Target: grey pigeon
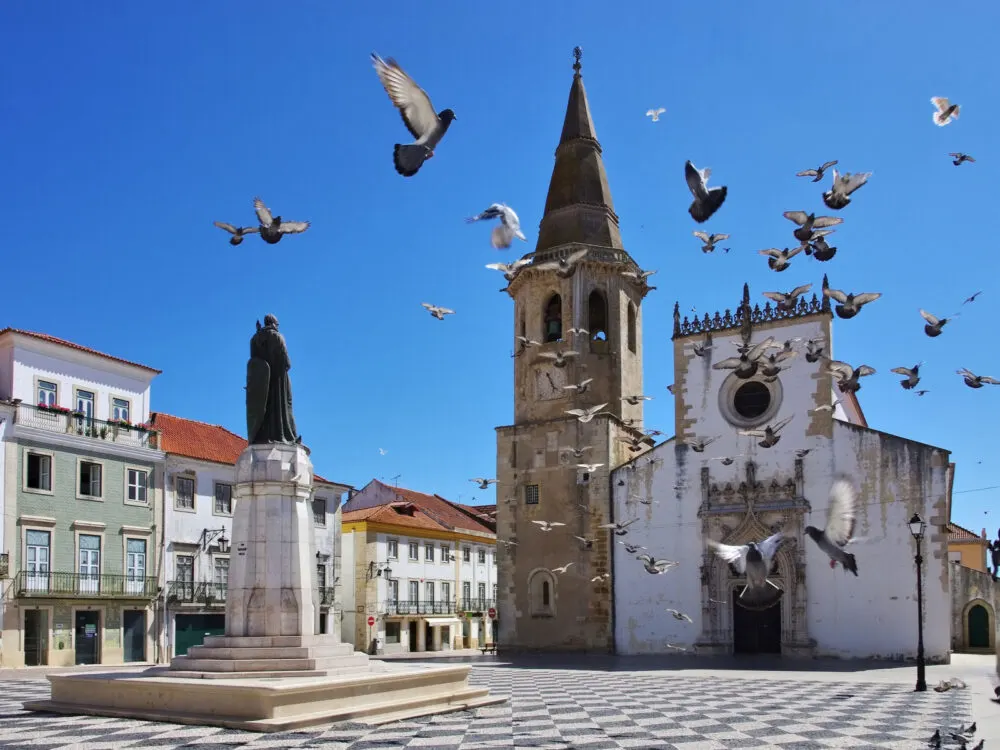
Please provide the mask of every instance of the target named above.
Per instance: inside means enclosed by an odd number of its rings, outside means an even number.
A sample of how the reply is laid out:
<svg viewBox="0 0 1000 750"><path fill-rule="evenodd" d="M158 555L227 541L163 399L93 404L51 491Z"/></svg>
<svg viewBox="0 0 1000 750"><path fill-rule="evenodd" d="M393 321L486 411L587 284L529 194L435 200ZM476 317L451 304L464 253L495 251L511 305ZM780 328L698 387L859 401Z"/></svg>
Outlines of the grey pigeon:
<svg viewBox="0 0 1000 750"><path fill-rule="evenodd" d="M856 316L864 305L868 304L882 297L881 293L872 293L850 294L837 289L825 288L823 291L824 296L832 299L839 303L834 308L836 315L843 319L850 319Z"/></svg>
<svg viewBox="0 0 1000 750"><path fill-rule="evenodd" d="M651 574L664 574L680 563L663 559L658 559L652 556L645 554L640 554L635 558L642 562L646 571Z"/></svg>
<svg viewBox="0 0 1000 750"><path fill-rule="evenodd" d="M813 284L809 283L795 288L788 293L776 292L764 292L762 295L777 303L777 309L784 311L793 311L796 307L800 296L808 292L811 288Z"/></svg>
<svg viewBox="0 0 1000 750"><path fill-rule="evenodd" d="M839 174L835 168L833 174L833 187L821 195L824 203L829 209L840 210L850 204L851 200L849 196L858 189L864 185L873 173L871 172L853 174L849 173Z"/></svg>
<svg viewBox="0 0 1000 750"><path fill-rule="evenodd" d="M482 220L499 218L500 222L493 230L491 234L491 244L496 249L509 249L515 237L526 242L526 238L521 230L518 217L514 210L502 203L493 203L486 210L475 216L466 219L467 224Z"/></svg>
<svg viewBox="0 0 1000 750"><path fill-rule="evenodd" d="M960 166L963 162L975 163L976 159L970 155L960 152L955 152L948 155L954 159L952 163L956 166Z"/></svg>
<svg viewBox="0 0 1000 750"><path fill-rule="evenodd" d="M900 381L903 389L910 390L914 388L920 381L919 369L923 363L922 362L915 365L911 368L900 367L894 368L890 372L905 376L904 380Z"/></svg>
<svg viewBox="0 0 1000 750"><path fill-rule="evenodd" d="M260 231L259 227L237 227L225 222L214 221L214 225L230 233L232 236L229 241L231 245L235 246L240 245L243 240L244 235L256 233Z"/></svg>
<svg viewBox="0 0 1000 750"><path fill-rule="evenodd" d="M840 217L818 217L813 213L808 214L803 211L787 211L782 214L785 218L797 224L798 228L793 231L793 235L801 242L806 243L814 239L813 232L814 229L822 229L841 224L844 220Z"/></svg>
<svg viewBox="0 0 1000 750"><path fill-rule="evenodd" d="M811 182L819 182L825 174L826 170L838 164L838 160L834 160L823 163L820 167L814 169L809 169L798 172L795 176L810 176L815 178Z"/></svg>
<svg viewBox="0 0 1000 750"><path fill-rule="evenodd" d="M825 262L831 260L837 252L837 247L829 245L824 236L819 236L811 243L810 250L806 253L811 255L816 261Z"/></svg>
<svg viewBox="0 0 1000 750"><path fill-rule="evenodd" d="M982 291L978 291L966 299L963 303L963 304L967 304L975 301L978 296L982 294Z"/></svg>
<svg viewBox="0 0 1000 750"><path fill-rule="evenodd" d="M404 177L414 176L426 160L433 156L435 148L445 134L453 120L457 119L452 109L445 109L436 114L430 98L403 70L394 59L384 60L372 51L371 57L375 70L393 105L399 110L405 125L416 141L410 144L395 144L393 158L396 171Z"/></svg>
<svg viewBox="0 0 1000 750"><path fill-rule="evenodd" d="M747 584L739 595L741 599L748 589L755 589L770 585L776 589L780 588L767 578L775 555L783 543L788 537L784 531L780 531L759 542L752 542L739 546L731 546L708 540L707 544L712 551L727 563L734 565L738 573L747 575Z"/></svg>
<svg viewBox="0 0 1000 750"><path fill-rule="evenodd" d="M696 230L692 234L703 242L702 250L705 254L715 251L716 244L729 238L730 234L708 234L708 233Z"/></svg>
<svg viewBox="0 0 1000 750"><path fill-rule="evenodd" d="M453 310L446 308L433 305L425 302L420 305L429 311L432 317L443 321L445 315L456 313Z"/></svg>
<svg viewBox="0 0 1000 750"><path fill-rule="evenodd" d="M954 120L959 118L960 108L959 104L952 104L947 97L932 97L930 101L934 105L936 110L933 115L933 120L935 124L941 127L945 126Z"/></svg>
<svg viewBox="0 0 1000 750"><path fill-rule="evenodd" d="M745 352L741 352L739 356L727 358L713 364L712 368L716 370L733 370L737 378L746 380L754 376L757 372L760 360L768 349L774 344L774 337L769 337L758 344L748 348Z"/></svg>
<svg viewBox="0 0 1000 750"><path fill-rule="evenodd" d="M965 384L971 388L976 389L982 388L984 384L991 384L1000 385L1000 380L994 378L989 376L980 376L976 375L967 369L964 368L957 371L957 373L963 376Z"/></svg>
<svg viewBox="0 0 1000 750"><path fill-rule="evenodd" d="M586 248L577 251L564 258L562 257L555 261L540 264L535 267L541 270L554 270L559 278L569 278L574 274L578 263L584 259L589 252Z"/></svg>
<svg viewBox="0 0 1000 750"><path fill-rule="evenodd" d="M710 167L699 171L690 161L686 161L685 166L685 175L688 187L693 195L694 199L688 210L693 219L699 223L704 223L719 209L726 199L728 190L726 186L717 187L709 189L706 184L711 174Z"/></svg>
<svg viewBox="0 0 1000 750"><path fill-rule="evenodd" d="M847 363L840 361L831 360L827 365L828 370L836 379L841 392L846 393L855 393L862 388L859 381L860 377L876 374L875 368L863 364L856 368L853 367Z"/></svg>
<svg viewBox="0 0 1000 750"><path fill-rule="evenodd" d="M785 248L781 250L774 248L759 250L760 255L768 256L768 264L769 268L777 272L785 271L788 267L791 259L801 252L804 248L801 246L791 249Z"/></svg>
<svg viewBox="0 0 1000 750"><path fill-rule="evenodd" d="M773 425L768 425L762 430L739 430L738 434L751 437L762 438L757 444L761 447L767 448L772 447L780 441L781 437L780 432L792 419L794 415L791 415Z"/></svg>
<svg viewBox="0 0 1000 750"><path fill-rule="evenodd" d="M845 571L849 571L858 577L858 573L855 556L848 552L844 549L853 539L853 534L856 523L857 509L857 496L852 482L847 476L839 476L830 488L826 529L820 530L810 525L805 527L804 531L830 559L834 563L840 563Z"/></svg>
<svg viewBox="0 0 1000 750"><path fill-rule="evenodd" d="M486 268L493 270L501 271L508 282L512 281L521 269L531 263L531 259L522 258L509 264L499 263L486 264Z"/></svg>
<svg viewBox="0 0 1000 750"><path fill-rule="evenodd" d="M822 339L812 339L808 341L807 340L805 358L808 363L814 363L823 357L824 350L823 346L824 342Z"/></svg>
<svg viewBox="0 0 1000 750"><path fill-rule="evenodd" d="M940 319L924 310L919 310L921 316L926 322L924 329L925 334L929 337L936 337L941 335L943 327L950 320L958 315L958 313L952 315L952 316Z"/></svg>
<svg viewBox="0 0 1000 750"><path fill-rule="evenodd" d="M261 199L258 197L254 199L253 205L260 224L259 230L261 238L269 244L277 244L285 234L303 233L310 227L310 222L293 222L283 221L281 216L272 216L270 209L266 207Z"/></svg>

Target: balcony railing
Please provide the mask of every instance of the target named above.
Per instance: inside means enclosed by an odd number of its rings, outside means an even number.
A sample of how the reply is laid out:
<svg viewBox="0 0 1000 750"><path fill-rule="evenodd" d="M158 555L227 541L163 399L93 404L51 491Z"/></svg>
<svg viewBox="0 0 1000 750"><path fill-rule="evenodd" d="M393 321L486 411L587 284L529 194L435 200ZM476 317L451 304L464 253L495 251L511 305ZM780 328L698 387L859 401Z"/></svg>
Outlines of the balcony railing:
<svg viewBox="0 0 1000 750"><path fill-rule="evenodd" d="M100 599L113 598L136 599L152 599L156 597L158 589L156 577L139 577L117 574L83 574L77 573L20 571L16 576L13 589L16 597L75 598L91 598Z"/></svg>
<svg viewBox="0 0 1000 750"><path fill-rule="evenodd" d="M334 587L320 587L319 590L320 606L331 606L334 601Z"/></svg>
<svg viewBox="0 0 1000 750"><path fill-rule="evenodd" d="M388 615L438 615L451 614L455 612L455 604L451 602L407 601L394 601L390 600L382 603L379 611Z"/></svg>
<svg viewBox="0 0 1000 750"><path fill-rule="evenodd" d="M104 441L136 447L158 449L158 432L141 425L134 425L120 421L105 421L87 417L80 413L60 407L35 406L22 403L17 406L14 423L28 427L58 433L76 435L99 441Z"/></svg>
<svg viewBox="0 0 1000 750"><path fill-rule="evenodd" d="M461 598L458 602L458 607L459 611L473 613L486 612L491 608L496 608L496 600L474 597L476 598Z"/></svg>
<svg viewBox="0 0 1000 750"><path fill-rule="evenodd" d="M169 601L192 604L204 604L208 605L225 602L229 585L225 583L187 581L168 581L167 596Z"/></svg>
<svg viewBox="0 0 1000 750"><path fill-rule="evenodd" d="M0 580L6 580L9 576L9 553L2 553L0 556Z"/></svg>

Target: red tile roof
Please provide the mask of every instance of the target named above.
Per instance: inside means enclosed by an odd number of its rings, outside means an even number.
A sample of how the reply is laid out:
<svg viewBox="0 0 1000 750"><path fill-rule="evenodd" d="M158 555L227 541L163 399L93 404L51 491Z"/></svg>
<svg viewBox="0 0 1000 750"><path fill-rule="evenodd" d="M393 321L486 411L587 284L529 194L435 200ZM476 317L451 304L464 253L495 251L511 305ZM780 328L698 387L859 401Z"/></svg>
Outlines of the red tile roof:
<svg viewBox="0 0 1000 750"><path fill-rule="evenodd" d="M363 504L367 493L389 497L412 504L420 510L413 517L402 515L391 508L394 503L388 502L373 506L345 511L342 522L371 520L382 523L391 523L404 526L473 532L484 534L495 535L495 530L483 520L475 517L476 513L484 511L478 510L471 512L437 495L432 495L400 487L389 486L377 480L373 480L353 498L356 504ZM430 519L434 526L424 526L424 519ZM415 517L422 519L414 522Z"/></svg>
<svg viewBox="0 0 1000 750"><path fill-rule="evenodd" d="M159 412L152 414L151 425L160 432L160 447L167 453L217 463L235 465L239 456L249 444L245 439L221 426L178 417ZM337 484L318 475L314 473L314 481L325 484Z"/></svg>
<svg viewBox="0 0 1000 750"><path fill-rule="evenodd" d="M425 513L418 507L410 514L398 512L392 505L381 505L375 507L352 511L344 512L342 516L342 524L361 521L367 521L411 528L442 531L444 527Z"/></svg>
<svg viewBox="0 0 1000 750"><path fill-rule="evenodd" d="M0 330L0 337L8 333L17 334L33 338L98 356L109 360L143 369L160 375L162 371L142 364L114 356L59 338L46 334L8 327Z"/></svg>
<svg viewBox="0 0 1000 750"><path fill-rule="evenodd" d="M984 544L989 543L979 535L974 533L969 530L954 523L949 523L947 528L949 536L949 541L958 542L978 542Z"/></svg>

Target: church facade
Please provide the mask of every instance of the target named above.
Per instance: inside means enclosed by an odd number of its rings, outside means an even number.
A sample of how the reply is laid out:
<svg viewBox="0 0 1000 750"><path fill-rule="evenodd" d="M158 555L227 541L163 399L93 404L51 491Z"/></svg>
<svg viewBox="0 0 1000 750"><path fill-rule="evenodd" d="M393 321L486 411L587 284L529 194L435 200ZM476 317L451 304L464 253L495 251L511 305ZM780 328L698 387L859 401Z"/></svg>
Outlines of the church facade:
<svg viewBox="0 0 1000 750"><path fill-rule="evenodd" d="M831 309L814 297L789 313L751 304L747 287L737 311L693 321L674 319L675 437L658 444L643 429L642 300L651 289L623 245L578 60L576 66L535 252L506 288L513 301L514 423L497 428L498 641L500 651L594 651L630 654L763 652L851 658L912 656L916 652L915 543L906 523L916 511L928 524L923 546L925 648L929 661L947 661L950 635L947 535L952 470L947 451L869 429L856 397L840 393L822 365L794 356L775 381L739 381L711 364L732 355L744 339L822 339L831 357ZM824 526L827 496L834 474L849 473L859 490L858 534L870 541L855 544L859 578L834 568L803 532L805 525ZM793 537L778 554L771 579L781 591L734 600L743 583L705 547L706 538L733 545L765 537L780 527ZM766 449L737 430L758 429L791 416L778 444ZM641 552L680 563L663 575L650 575L636 556ZM689 446L700 438L715 439L700 453ZM673 618L668 608L689 615L691 622ZM605 527L614 523L629 524L623 533ZM694 344L711 344L700 357Z"/></svg>

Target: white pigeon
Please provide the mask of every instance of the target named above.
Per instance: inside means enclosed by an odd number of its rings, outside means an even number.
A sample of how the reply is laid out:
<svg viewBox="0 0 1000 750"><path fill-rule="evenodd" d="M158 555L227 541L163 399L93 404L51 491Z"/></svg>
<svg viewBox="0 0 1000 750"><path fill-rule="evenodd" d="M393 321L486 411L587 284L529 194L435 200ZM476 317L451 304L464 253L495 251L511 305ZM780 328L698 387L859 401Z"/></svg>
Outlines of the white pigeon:
<svg viewBox="0 0 1000 750"><path fill-rule="evenodd" d="M646 571L651 574L656 575L660 575L665 573L680 563L663 559L657 559L649 555L641 554L635 558L642 562Z"/></svg>
<svg viewBox="0 0 1000 750"><path fill-rule="evenodd" d="M651 122L658 122L660 115L666 112L665 108L660 107L655 109L649 109L646 114L647 117L651 117Z"/></svg>
<svg viewBox="0 0 1000 750"><path fill-rule="evenodd" d="M416 141L410 144L394 144L394 159L395 170L406 178L417 173L425 161L433 156L435 148L445 134L453 120L457 119L451 108L436 113L430 98L403 70L393 58L384 61L377 53L371 52L371 59L376 72L392 103L400 112L405 125Z"/></svg>
<svg viewBox="0 0 1000 750"><path fill-rule="evenodd" d="M804 531L830 559L832 563L840 563L844 568L845 572L849 571L858 577L858 571L854 555L846 551L847 545L854 541L854 530L857 518L857 494L849 476L838 476L830 488L826 528L818 529L810 525L805 527Z"/></svg>
<svg viewBox="0 0 1000 750"><path fill-rule="evenodd" d="M711 540L707 542L710 549L727 563L734 565L738 573L747 575L747 584L738 596L742 597L749 588L761 588L768 584L776 589L780 588L767 578L775 556L781 545L788 537L783 530L770 536L761 542L752 542L739 546L726 545Z"/></svg>
<svg viewBox="0 0 1000 750"><path fill-rule="evenodd" d="M599 411L607 405L607 403L603 403L596 406L590 407L586 409L578 409L566 410L566 413L574 416L582 423L589 423Z"/></svg>
<svg viewBox="0 0 1000 750"><path fill-rule="evenodd" d="M553 522L546 521L532 520L532 523L539 525L540 529L546 532L552 530L552 528L560 526L565 526L565 523L553 521Z"/></svg>
<svg viewBox="0 0 1000 750"><path fill-rule="evenodd" d="M727 186L722 186L709 189L706 184L711 174L711 168L698 169L688 160L685 164L685 175L688 187L695 198L689 208L689 212L694 220L699 223L704 223L721 207L727 196Z"/></svg>
<svg viewBox="0 0 1000 750"><path fill-rule="evenodd" d="M550 569L556 573L563 574L567 572L570 566L571 566L575 563L571 562L561 566Z"/></svg>
<svg viewBox="0 0 1000 750"><path fill-rule="evenodd" d="M478 215L466 219L466 223L473 223L477 221L500 218L500 222L493 230L491 234L491 243L494 249L509 249L515 237L526 242L526 238L520 228L519 219L514 210L502 203L494 203Z"/></svg>
<svg viewBox="0 0 1000 750"><path fill-rule="evenodd" d="M426 309L427 309L432 316L439 320L444 320L444 316L448 314L453 314L456 312L447 308L435 306L425 302L420 304Z"/></svg>
<svg viewBox="0 0 1000 750"><path fill-rule="evenodd" d="M486 268L502 272L508 282L512 281L519 271L524 267L531 264L531 259L521 258L509 264L499 263L494 263L486 264Z"/></svg>
<svg viewBox="0 0 1000 750"><path fill-rule="evenodd" d="M959 118L960 109L959 105L950 103L949 99L944 97L932 97L930 101L935 106L936 110L933 116L935 124L942 127Z"/></svg>

